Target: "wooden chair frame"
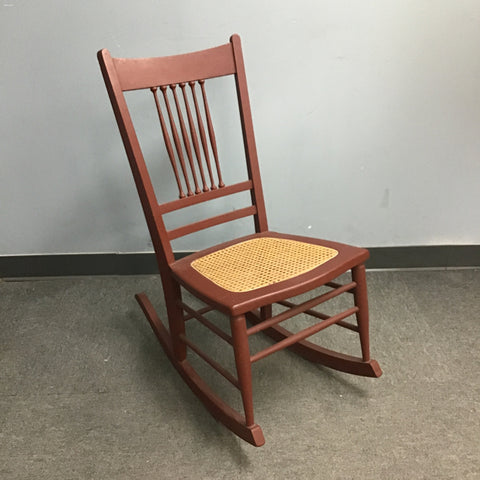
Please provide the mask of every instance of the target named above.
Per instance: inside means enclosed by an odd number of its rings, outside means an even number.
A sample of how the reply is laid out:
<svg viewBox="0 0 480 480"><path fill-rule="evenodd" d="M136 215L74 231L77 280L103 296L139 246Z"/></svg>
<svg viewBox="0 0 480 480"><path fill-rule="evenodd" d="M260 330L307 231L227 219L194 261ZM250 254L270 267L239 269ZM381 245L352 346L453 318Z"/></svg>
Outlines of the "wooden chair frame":
<svg viewBox="0 0 480 480"><path fill-rule="evenodd" d="M160 58L113 59L105 48L97 53L99 62L142 205L152 240L162 281L168 319L168 328L162 323L145 293L135 295L168 357L188 385L204 404L211 414L241 438L256 446L265 444L262 430L254 420L251 364L286 347L307 359L341 371L364 376L378 377L382 374L378 363L370 358L368 305L364 263L369 255L367 250L329 241L276 233L268 229L240 40L239 35L233 35L227 44L199 52ZM319 266L284 280L242 292L225 289L193 268L191 263L205 256L254 239L263 239L298 242L335 250L337 255ZM246 181L225 186L221 173L215 137L204 85L207 79L228 75L235 76L248 176ZM124 95L127 90L150 89L153 95L165 143L179 191L179 199L162 204L158 203ZM175 260L171 245L173 239L210 227L251 215L254 220L255 233L193 254L180 260ZM250 192L252 205L168 231L162 215L179 209L240 192ZM185 321L197 320L233 347L237 376L233 375L204 352L185 334ZM240 390L244 409L243 414L233 409L218 396L195 371L187 359L187 349L192 350ZM359 334L362 357L355 357L332 351L305 339L331 325L341 326ZM354 306L331 316L318 312L315 307L343 293L353 294ZM315 324L294 334L278 324L300 313L304 313L316 320ZM261 331L275 339L274 344L252 355L249 346L249 337ZM221 311L230 318L230 334L219 328L204 315L213 310ZM322 286L328 287L328 291L300 304L293 303L288 299ZM181 286L206 303L206 307L195 310L182 300ZM352 281L342 285L333 280L349 270L352 275ZM287 309L276 315L272 315L272 306L276 302ZM356 324L345 321L351 315L356 317ZM203 99L203 123L199 106ZM178 106L183 98L186 107Z"/></svg>

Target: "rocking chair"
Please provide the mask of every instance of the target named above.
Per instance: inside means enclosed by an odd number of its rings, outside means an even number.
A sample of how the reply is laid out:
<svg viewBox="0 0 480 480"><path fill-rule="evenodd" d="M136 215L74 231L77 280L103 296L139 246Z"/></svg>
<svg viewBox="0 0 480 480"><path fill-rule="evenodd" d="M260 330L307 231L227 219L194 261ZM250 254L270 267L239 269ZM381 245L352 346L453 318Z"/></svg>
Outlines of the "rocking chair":
<svg viewBox="0 0 480 480"><path fill-rule="evenodd" d="M238 436L257 447L265 443L262 430L254 420L251 364L285 347L310 361L356 375L379 377L382 372L377 362L370 358L367 293L364 263L370 255L367 250L335 242L273 232L268 229L240 40L239 35L232 35L229 43L213 48L188 54L158 58L112 58L106 48L98 52L98 59L134 178L152 240L161 277L168 318L168 329L163 324L146 295L140 292L136 298L169 359L185 381L213 416ZM206 93L207 79L234 75L248 176L245 180L227 185L223 181L212 119ZM180 197L159 205L123 92L144 89L150 91ZM255 233L205 249L175 260L170 241L194 232L248 216L253 217ZM249 192L249 206L167 230L163 216L168 213L240 192ZM236 376L210 357L186 336L185 322L195 319L233 347ZM187 350L192 350L240 390L244 414L238 412L221 399L196 372L187 358ZM324 348L305 339L334 324L359 333L361 357L347 355ZM313 308L344 293L353 295L352 307L332 315L319 312ZM301 313L313 318L317 323L294 333L279 324ZM262 331L276 342L256 353L250 353L249 337ZM221 329L205 316L214 309L229 317L230 330ZM199 299L206 305L197 311L182 300L182 287ZM288 299L324 286L321 294L297 304ZM351 270L351 282L338 283L337 277ZM273 303L285 307L280 313L272 314ZM356 316L356 323L345 321L350 316Z"/></svg>

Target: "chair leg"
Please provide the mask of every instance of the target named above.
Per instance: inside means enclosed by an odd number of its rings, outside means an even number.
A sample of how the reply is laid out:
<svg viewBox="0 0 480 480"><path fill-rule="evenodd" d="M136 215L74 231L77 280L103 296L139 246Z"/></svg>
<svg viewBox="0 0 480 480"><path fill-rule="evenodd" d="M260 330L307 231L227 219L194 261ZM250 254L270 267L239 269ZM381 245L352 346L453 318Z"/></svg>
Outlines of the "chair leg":
<svg viewBox="0 0 480 480"><path fill-rule="evenodd" d="M262 446L265 442L262 430L257 424L246 425L245 417L225 403L206 383L186 360L178 361L173 350L172 340L172 336L156 313L151 303L146 295L143 293L135 295L137 300L145 314L167 356L191 390L200 400L211 414L234 433L249 443L255 446ZM248 419L253 418L253 405L245 409L250 411Z"/></svg>
<svg viewBox="0 0 480 480"><path fill-rule="evenodd" d="M370 361L369 332L369 320L368 301L366 280L365 267L363 264L357 266L352 269L352 280L357 283L354 292L354 296L355 304L359 309L356 315L359 331L362 354L362 358L364 362Z"/></svg>
<svg viewBox="0 0 480 480"><path fill-rule="evenodd" d="M261 307L260 312L260 317L262 321L272 317L272 304Z"/></svg>
<svg viewBox="0 0 480 480"><path fill-rule="evenodd" d="M185 335L185 323L183 315L183 311L179 304L181 301L181 289L179 284L170 279L163 282L164 293L167 312L170 335L174 355L177 361L182 361L186 359L187 351L186 344L180 339L180 335Z"/></svg>
<svg viewBox="0 0 480 480"><path fill-rule="evenodd" d="M233 340L233 344L236 367L239 383L245 414L245 421L247 427L254 425L253 403L252 378L250 355L247 332L246 334L246 322L244 314L231 318L231 328Z"/></svg>
<svg viewBox="0 0 480 480"><path fill-rule="evenodd" d="M362 353L362 357L350 356L322 347L307 340L302 340L295 343L288 348L309 361L321 364L331 368L351 374L372 377L378 377L382 375L382 371L377 361L370 358L369 337L369 319L365 267L363 264L352 268L352 280L357 283L354 292L354 301L359 310L356 314L360 339ZM293 333L279 325L275 325L262 331L277 342L282 341L292 336ZM265 313L261 311L247 312L247 318L249 322L255 325L260 323L265 320Z"/></svg>

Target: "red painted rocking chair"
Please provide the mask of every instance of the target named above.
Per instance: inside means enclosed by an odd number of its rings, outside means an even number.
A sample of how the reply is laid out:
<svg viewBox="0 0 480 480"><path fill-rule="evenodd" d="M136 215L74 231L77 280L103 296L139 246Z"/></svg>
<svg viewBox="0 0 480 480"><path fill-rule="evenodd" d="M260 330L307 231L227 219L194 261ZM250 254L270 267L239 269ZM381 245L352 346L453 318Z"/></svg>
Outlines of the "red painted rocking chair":
<svg viewBox="0 0 480 480"><path fill-rule="evenodd" d="M377 362L370 358L367 296L364 263L369 255L367 250L329 241L276 233L268 230L240 40L239 36L233 35L227 44L206 50L171 57L127 59L113 58L105 48L98 53L99 62L133 174L153 243L162 281L168 317L168 330L163 324L145 294L137 294L137 299L167 355L184 380L213 416L244 440L256 446L264 445L262 429L254 422L251 364L286 347L308 360L351 374L378 377L382 372ZM205 80L232 74L235 79L248 175L243 181L227 185L223 182L212 120L206 94ZM141 89L150 90L179 192L179 198L162 204L158 203L123 92ZM253 217L255 233L175 260L171 245L172 240L197 231L248 216ZM167 230L163 217L166 213L240 192L249 192L250 206ZM233 347L236 369L236 377L205 353L186 336L185 321L197 320ZM244 411L244 416L225 403L194 370L187 358L187 350L192 350L240 390ZM333 324L359 333L361 357L354 357L323 348L305 339ZM352 294L353 302L350 308L330 316L312 309L344 293ZM317 322L295 334L279 324L300 313L308 314ZM277 342L254 354L250 352L249 337L262 331ZM215 309L229 317L230 325L228 332L219 328L205 314ZM182 287L205 303L205 307L196 310L182 301ZM296 305L288 299L322 286L327 288L313 298ZM351 281L344 284L335 282L336 277L351 270ZM272 303L287 307L273 316ZM354 323L344 320L351 316L357 317Z"/></svg>

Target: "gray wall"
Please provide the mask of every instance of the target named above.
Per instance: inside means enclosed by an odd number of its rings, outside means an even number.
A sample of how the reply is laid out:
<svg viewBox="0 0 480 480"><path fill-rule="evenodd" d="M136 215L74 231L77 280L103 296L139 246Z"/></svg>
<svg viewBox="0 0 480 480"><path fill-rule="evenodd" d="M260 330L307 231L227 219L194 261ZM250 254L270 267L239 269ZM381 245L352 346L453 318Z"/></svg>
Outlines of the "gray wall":
<svg viewBox="0 0 480 480"><path fill-rule="evenodd" d="M271 228L369 246L452 244L480 244L480 215L480 2L475 0L295 1L145 1L105 0L73 2L62 0L4 0L0 9L0 226L0 255L40 253L144 251L152 249L94 53L105 46L116 56L156 56L187 52L224 43L233 31L242 34L260 159ZM184 238L178 249L198 249L206 241L222 239L227 233L220 230L199 239Z"/></svg>

